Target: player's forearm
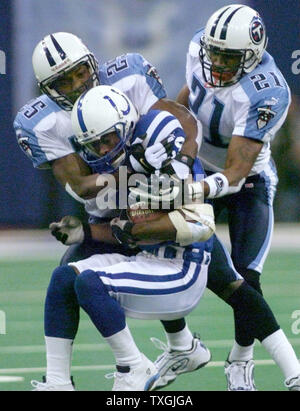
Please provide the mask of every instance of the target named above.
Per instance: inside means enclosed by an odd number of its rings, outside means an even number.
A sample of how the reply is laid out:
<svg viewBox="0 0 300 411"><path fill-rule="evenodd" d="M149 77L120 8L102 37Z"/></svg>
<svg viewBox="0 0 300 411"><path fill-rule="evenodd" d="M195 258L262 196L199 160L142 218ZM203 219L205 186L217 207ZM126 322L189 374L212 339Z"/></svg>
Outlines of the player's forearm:
<svg viewBox="0 0 300 411"><path fill-rule="evenodd" d="M132 233L133 237L139 240L171 241L174 241L176 238L176 230L172 223L167 214L154 221L136 224L132 227Z"/></svg>
<svg viewBox="0 0 300 411"><path fill-rule="evenodd" d="M259 141L253 140L238 136L233 136L230 144L228 149L226 161L225 166L223 173L228 180L229 185L235 185L239 183L239 181L248 176L262 148L263 144Z"/></svg>
<svg viewBox="0 0 300 411"><path fill-rule="evenodd" d="M184 106L188 109L189 107L188 100L189 94L189 90L187 85L185 85L180 91L178 94L177 99L176 97L176 102L183 105Z"/></svg>
<svg viewBox="0 0 300 411"><path fill-rule="evenodd" d="M104 188L105 184L101 182L101 176L98 174L94 174L87 176L75 179L75 178L70 181L69 184L74 192L81 198L85 200L88 200L96 197L99 192L100 191Z"/></svg>
<svg viewBox="0 0 300 411"><path fill-rule="evenodd" d="M96 197L98 193L106 187L106 185L111 183L111 179L113 179L113 184L117 189L118 179L118 173L115 173L109 176L96 173L93 174L91 170L83 160L75 153L56 160L52 164L52 171L57 181L65 188L67 192L77 200L80 201L88 200Z"/></svg>
<svg viewBox="0 0 300 411"><path fill-rule="evenodd" d="M92 174L91 170L75 152L58 159L52 162L52 171L57 181L66 189L68 193L74 197L79 197L79 199L84 200L95 197L97 193L101 188L96 182L99 175L97 174Z"/></svg>
<svg viewBox="0 0 300 411"><path fill-rule="evenodd" d="M101 224L90 224L91 234L93 240L112 244L118 244L117 240L115 238L112 234L112 230L110 224L108 223L105 223Z"/></svg>

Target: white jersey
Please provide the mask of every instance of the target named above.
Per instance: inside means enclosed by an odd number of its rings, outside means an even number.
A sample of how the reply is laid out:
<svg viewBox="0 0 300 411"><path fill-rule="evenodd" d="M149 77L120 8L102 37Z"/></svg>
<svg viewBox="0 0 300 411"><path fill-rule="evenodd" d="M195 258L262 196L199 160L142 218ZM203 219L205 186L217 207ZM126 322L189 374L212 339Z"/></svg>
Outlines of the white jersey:
<svg viewBox="0 0 300 411"><path fill-rule="evenodd" d="M263 146L249 175L253 175L262 172L268 165L270 158L270 144L276 133L285 121L291 100L289 87L271 56L265 51L261 62L250 74L245 74L239 82L231 86L218 88L207 85L203 77L202 68L199 58L200 40L204 30L199 30L191 41L187 55L186 74L186 79L189 90L189 103L190 109L202 124L203 128L203 139L199 153L204 169L215 172L224 170L228 146L233 135L241 136L263 142Z"/></svg>
<svg viewBox="0 0 300 411"><path fill-rule="evenodd" d="M35 168L50 168L52 161L70 154L76 152L76 148L74 144L74 135L72 130L71 117L71 112L62 109L46 95L42 95L29 102L18 112L14 122L14 126L20 148L31 160ZM161 81L154 67L138 53L130 53L130 54L122 55L103 64L99 69L100 84L105 85L112 85L119 89L127 95L133 103L139 114L146 114L153 104L160 99L166 97L166 93ZM86 211L95 216L105 217L109 211L98 210L95 199L84 201Z"/></svg>

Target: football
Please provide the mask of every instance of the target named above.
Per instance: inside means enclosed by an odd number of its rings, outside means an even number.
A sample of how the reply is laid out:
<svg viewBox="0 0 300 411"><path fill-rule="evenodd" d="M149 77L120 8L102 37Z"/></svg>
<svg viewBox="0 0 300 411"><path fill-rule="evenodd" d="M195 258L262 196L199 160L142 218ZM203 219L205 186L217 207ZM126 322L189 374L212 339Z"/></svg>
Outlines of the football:
<svg viewBox="0 0 300 411"><path fill-rule="evenodd" d="M140 205L135 205L128 208L127 211L127 215L130 221L136 224L153 221L157 219L163 215L169 212L169 210L152 210L148 208L147 209L144 205L138 204Z"/></svg>

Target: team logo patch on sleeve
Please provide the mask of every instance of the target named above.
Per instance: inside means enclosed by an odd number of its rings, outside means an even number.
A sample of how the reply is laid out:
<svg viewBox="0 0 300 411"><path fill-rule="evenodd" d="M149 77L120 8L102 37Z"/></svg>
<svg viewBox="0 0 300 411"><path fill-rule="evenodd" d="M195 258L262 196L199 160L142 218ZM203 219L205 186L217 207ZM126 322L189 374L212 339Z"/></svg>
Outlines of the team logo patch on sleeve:
<svg viewBox="0 0 300 411"><path fill-rule="evenodd" d="M22 137L18 137L18 143L21 148L24 152L29 158L32 158L33 155L29 144L29 138L24 136L20 136Z"/></svg>
<svg viewBox="0 0 300 411"><path fill-rule="evenodd" d="M162 85L162 81L155 67L150 64L147 65L147 70L146 74L154 78Z"/></svg>
<svg viewBox="0 0 300 411"><path fill-rule="evenodd" d="M260 129L264 128L269 122L276 114L276 112L272 110L270 106L266 106L268 107L261 107L257 109L258 111L257 128Z"/></svg>

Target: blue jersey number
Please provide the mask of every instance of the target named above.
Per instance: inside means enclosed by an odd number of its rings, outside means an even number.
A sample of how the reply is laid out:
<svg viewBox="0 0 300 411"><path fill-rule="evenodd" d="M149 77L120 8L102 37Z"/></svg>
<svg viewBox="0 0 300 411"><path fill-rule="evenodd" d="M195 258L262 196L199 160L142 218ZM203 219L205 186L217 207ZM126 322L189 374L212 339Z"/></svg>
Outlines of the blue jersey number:
<svg viewBox="0 0 300 411"><path fill-rule="evenodd" d="M258 92L266 88L268 88L272 87L272 86L268 80L267 82L267 79L265 75L261 73L260 73L250 77L250 79L253 83L255 87ZM279 80L277 76L274 72L269 72L273 79L275 87L283 87Z"/></svg>
<svg viewBox="0 0 300 411"><path fill-rule="evenodd" d="M41 110L45 108L46 106L46 105L43 101L39 100L38 101L31 105L30 108L23 113L24 116L29 119L31 118Z"/></svg>
<svg viewBox="0 0 300 411"><path fill-rule="evenodd" d="M124 55L121 56L116 58L116 59L108 61L107 64L107 76L109 77L116 73L121 71L127 68L128 66L127 57Z"/></svg>
<svg viewBox="0 0 300 411"><path fill-rule="evenodd" d="M224 109L224 104L219 101L218 99L214 98L213 103L214 107L210 119L209 129L210 135L204 137L206 141L213 145L217 147L227 148L229 144L224 142L219 130L220 123L222 114ZM191 88L195 96L196 96L193 102L189 99L189 104L190 108L195 114L197 116L201 105L204 99L207 92L203 85L201 83L199 79L194 75L193 78Z"/></svg>

